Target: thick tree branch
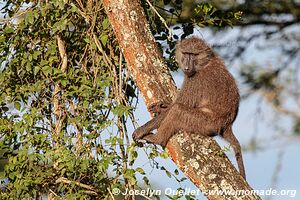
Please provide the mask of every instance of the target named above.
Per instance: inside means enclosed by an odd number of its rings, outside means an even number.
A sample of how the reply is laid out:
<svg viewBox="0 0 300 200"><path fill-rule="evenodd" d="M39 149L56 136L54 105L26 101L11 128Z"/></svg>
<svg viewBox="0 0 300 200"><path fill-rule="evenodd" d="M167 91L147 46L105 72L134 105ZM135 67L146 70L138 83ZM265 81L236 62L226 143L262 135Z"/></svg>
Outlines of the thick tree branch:
<svg viewBox="0 0 300 200"><path fill-rule="evenodd" d="M102 1L109 17L111 23L121 46L126 60L128 64L128 67L139 88L142 92L146 103L148 106L153 103L159 100L172 101L176 93L176 88L164 62L162 56L157 47L153 36L148 26L143 10L140 6L138 1L120 1L115 0L111 1ZM127 8L126 4L130 4L130 8ZM154 80L154 75L157 76ZM158 83L156 79L160 80Z"/></svg>
<svg viewBox="0 0 300 200"><path fill-rule="evenodd" d="M103 4L121 47L128 65L128 68L136 82L143 96L148 107L154 103L161 101L172 101L176 95L177 90L161 54L151 33L139 0L103 0ZM245 196L242 194L231 195L209 194L208 191L223 191L252 190L250 186L243 179L214 140L211 138L205 138L195 135L180 133L170 139L167 148L169 155L177 165L209 199L261 199L254 194Z"/></svg>

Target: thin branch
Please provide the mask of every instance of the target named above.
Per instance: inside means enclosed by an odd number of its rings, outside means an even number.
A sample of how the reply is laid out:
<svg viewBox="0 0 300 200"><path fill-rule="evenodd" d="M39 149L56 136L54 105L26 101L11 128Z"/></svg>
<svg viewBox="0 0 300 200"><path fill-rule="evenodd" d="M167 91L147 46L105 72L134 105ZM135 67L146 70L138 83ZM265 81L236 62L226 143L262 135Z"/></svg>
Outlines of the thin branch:
<svg viewBox="0 0 300 200"><path fill-rule="evenodd" d="M68 179L64 177L62 177L58 178L55 182L56 184L59 183L64 183L69 184L74 183L76 185L85 189L87 189L87 191L85 191L85 193L93 195L98 195L95 188L91 186L75 181L68 180Z"/></svg>
<svg viewBox="0 0 300 200"><path fill-rule="evenodd" d="M62 60L61 71L64 73L66 73L67 69L67 55L64 41L62 39L59 35L55 36L57 37L57 42L60 55L60 56Z"/></svg>
<svg viewBox="0 0 300 200"><path fill-rule="evenodd" d="M57 197L58 196L53 190L49 189L50 193L48 197L49 199L50 200L54 199L53 195L54 196Z"/></svg>
<svg viewBox="0 0 300 200"><path fill-rule="evenodd" d="M114 196L111 191L110 188L107 188L108 191L112 199L113 200L115 200Z"/></svg>
<svg viewBox="0 0 300 200"><path fill-rule="evenodd" d="M171 40L172 38L172 31L167 24L165 20L159 13L151 3L149 0L146 0L151 9L152 9L159 18L168 31L169 35L168 34L168 39Z"/></svg>
<svg viewBox="0 0 300 200"><path fill-rule="evenodd" d="M104 61L108 66L112 66L113 65L111 61L107 55L104 51L101 44L99 40L95 34L93 34L93 38L96 45L98 49L102 54L103 55Z"/></svg>

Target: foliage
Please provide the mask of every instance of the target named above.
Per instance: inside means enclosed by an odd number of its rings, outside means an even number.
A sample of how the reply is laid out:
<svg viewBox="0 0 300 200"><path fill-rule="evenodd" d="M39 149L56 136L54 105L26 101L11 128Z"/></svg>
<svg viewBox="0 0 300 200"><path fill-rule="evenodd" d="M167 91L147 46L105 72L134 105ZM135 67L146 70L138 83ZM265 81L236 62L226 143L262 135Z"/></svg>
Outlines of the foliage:
<svg viewBox="0 0 300 200"><path fill-rule="evenodd" d="M4 189L0 191L1 199L19 199L39 197L46 194L58 199L62 197L68 199L87 199L91 198L108 199L114 187L122 190L134 188L137 183L137 174L141 175L147 187L150 187L147 175L142 168L134 168L133 164L138 156L134 144L130 143L127 127L130 120L134 122L133 112L137 98L136 87L126 71L126 65L121 52L100 1L65 1L61 0L45 1L13 1L9 0L4 2L2 10L4 17L0 23L0 61L1 65L0 90L0 145L1 159L5 161L5 169L1 174L1 178L5 178L8 182ZM153 33L157 35L157 40L161 42L166 41L169 45L168 53L172 55L177 35L173 35L172 39L166 38L168 31L149 7L144 3L145 8ZM209 22L220 25L220 18L206 9L214 9L208 4L197 8L199 16L205 14L205 18L214 15ZM184 33L183 38L192 33L195 22L191 21L182 25ZM158 152L155 148L150 148L150 160L159 156L165 158L167 154ZM157 164L157 167L166 172L166 176L173 177L179 182L186 179L177 179L178 171L172 173ZM174 1L178 6L174 8L174 12L180 12L182 1ZM226 22L230 24L231 17ZM171 1L165 1L166 5ZM173 63L171 56L169 61Z"/></svg>
<svg viewBox="0 0 300 200"><path fill-rule="evenodd" d="M212 5L208 3L202 3L195 8L196 15L196 19L195 22L198 26L203 27L210 25L208 26L218 26L220 27L226 25L233 26L233 20L240 20L241 18L242 12L239 11L234 13L232 12L226 12L221 10L217 10L217 8Z"/></svg>
<svg viewBox="0 0 300 200"><path fill-rule="evenodd" d="M6 198L21 199L47 193L58 197L63 196L67 198L85 198L97 195L101 199L107 197L109 188L120 187L129 187L135 184L135 173L128 175L126 159L128 155L135 151L124 138L128 136L124 126L128 119L132 115L133 101L136 97L134 85L130 84L131 80L125 73L124 69L125 65L122 58L121 53L100 3L96 1L94 5L87 2L75 1L68 4L63 1L57 1L41 2L31 1L26 3L21 1L8 1L2 10L7 21L1 24L0 52L1 58L1 75L0 82L1 88L0 109L1 119L0 123L1 135L0 147L3 152L2 157L9 159L2 177L10 180L5 190L1 192L1 197ZM67 71L63 70L62 50L58 48L59 38L62 38L67 57ZM122 89L118 90L121 83Z"/></svg>

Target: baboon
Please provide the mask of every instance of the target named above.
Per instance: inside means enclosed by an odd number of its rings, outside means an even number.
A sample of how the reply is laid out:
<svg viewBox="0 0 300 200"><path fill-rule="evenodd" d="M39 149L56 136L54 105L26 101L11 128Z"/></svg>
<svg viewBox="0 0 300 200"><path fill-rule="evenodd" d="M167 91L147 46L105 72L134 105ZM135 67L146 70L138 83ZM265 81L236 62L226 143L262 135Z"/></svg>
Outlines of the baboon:
<svg viewBox="0 0 300 200"><path fill-rule="evenodd" d="M225 67L223 61L202 39L195 37L190 37L179 42L176 46L175 56L180 68L182 69L185 75L182 88L179 92L175 101L169 105L163 102L152 106L152 109L158 113L156 117L134 131L133 135L133 139L137 141L142 139L149 143L158 144L165 148L168 141L172 136L180 131L184 131L190 133L200 134L204 136L214 136L219 135L230 143L234 150L239 169L241 175L245 178L245 173L242 156L241 148L239 143L232 131L232 125L236 118L238 111L240 95L237 86L233 77ZM151 131L158 129L155 135Z"/></svg>

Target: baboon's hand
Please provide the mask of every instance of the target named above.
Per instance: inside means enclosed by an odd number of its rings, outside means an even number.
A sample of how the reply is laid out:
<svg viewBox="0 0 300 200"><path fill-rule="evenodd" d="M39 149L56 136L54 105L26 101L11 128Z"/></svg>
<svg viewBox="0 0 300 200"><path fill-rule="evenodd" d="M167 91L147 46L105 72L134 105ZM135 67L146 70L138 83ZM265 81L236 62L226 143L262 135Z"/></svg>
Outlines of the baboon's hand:
<svg viewBox="0 0 300 200"><path fill-rule="evenodd" d="M145 137L150 134L150 135L154 133L150 133L146 134L145 133L141 128L139 128L135 130L132 137L133 137L133 139L137 146L142 147L143 147L143 144L147 142L149 141L145 140Z"/></svg>
<svg viewBox="0 0 300 200"><path fill-rule="evenodd" d="M138 128L134 131L134 132L132 136L134 141L137 142L143 138L147 133L145 133L145 131L140 127Z"/></svg>
<svg viewBox="0 0 300 200"><path fill-rule="evenodd" d="M144 140L148 143L156 145L160 145L164 148L166 147L168 140L164 138L159 137L157 134L155 134L151 133L143 137L143 141Z"/></svg>

